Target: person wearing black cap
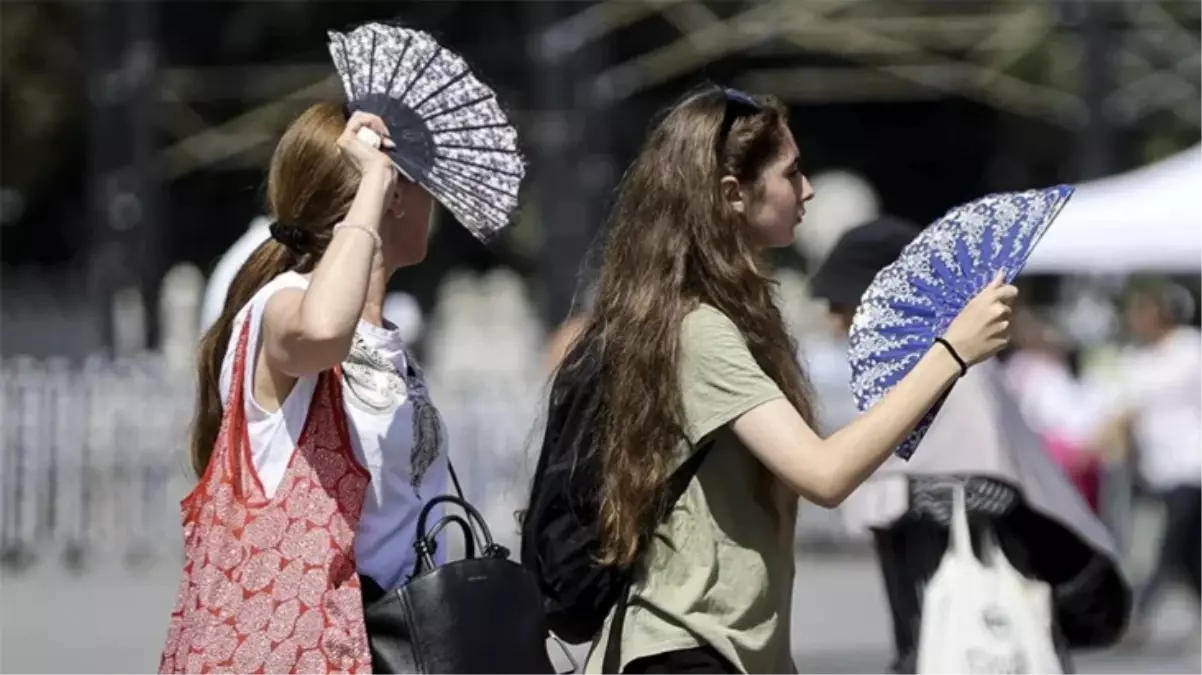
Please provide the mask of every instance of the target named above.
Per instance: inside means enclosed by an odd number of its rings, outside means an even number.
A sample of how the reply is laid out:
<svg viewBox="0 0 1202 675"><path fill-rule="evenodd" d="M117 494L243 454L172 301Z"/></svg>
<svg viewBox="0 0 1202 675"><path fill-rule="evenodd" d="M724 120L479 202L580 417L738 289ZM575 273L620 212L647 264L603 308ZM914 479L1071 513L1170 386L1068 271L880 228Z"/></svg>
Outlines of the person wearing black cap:
<svg viewBox="0 0 1202 675"><path fill-rule="evenodd" d="M861 297L880 270L897 259L901 252L921 231L921 227L909 221L891 216L883 216L846 232L829 252L825 260L812 277L810 283L813 295L827 302L833 317L843 322L844 334L850 327L850 323Z"/></svg>
<svg viewBox="0 0 1202 675"><path fill-rule="evenodd" d="M1053 638L1065 672L1071 672L1068 648L1110 645L1122 637L1131 603L1131 590L1120 570L1113 539L1044 450L1037 436L1024 424L993 363L983 363L959 381L910 462L891 458L840 507L850 528L871 530L892 615L895 649L892 672L915 673L922 612L922 588L938 566L947 547L951 507L948 478L964 483L970 524L975 547L987 531L993 530L1006 556L1023 574L1049 582L1054 589L1056 630ZM811 279L812 295L827 302L834 327L846 336L861 297L879 271L897 259L921 228L899 218L883 217L846 232Z"/></svg>

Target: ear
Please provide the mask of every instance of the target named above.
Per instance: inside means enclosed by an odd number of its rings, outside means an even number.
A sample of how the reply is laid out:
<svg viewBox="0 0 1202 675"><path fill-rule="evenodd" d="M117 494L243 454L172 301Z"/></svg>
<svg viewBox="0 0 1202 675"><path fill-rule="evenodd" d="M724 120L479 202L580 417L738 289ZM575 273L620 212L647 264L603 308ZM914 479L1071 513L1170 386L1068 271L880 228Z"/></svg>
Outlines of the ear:
<svg viewBox="0 0 1202 675"><path fill-rule="evenodd" d="M390 198L386 203L386 210L391 213L394 217L399 217L404 214L405 205L408 201L408 196L409 184L399 181L394 187Z"/></svg>
<svg viewBox="0 0 1202 675"><path fill-rule="evenodd" d="M403 174L398 173L398 177L395 189L397 193L398 202L403 206L416 203L420 204L422 199L428 196L428 191L424 187L417 183L405 178Z"/></svg>
<svg viewBox="0 0 1202 675"><path fill-rule="evenodd" d="M720 183L720 189L723 197L734 210L741 214L745 214L746 206L741 184L734 176L727 175L721 178Z"/></svg>

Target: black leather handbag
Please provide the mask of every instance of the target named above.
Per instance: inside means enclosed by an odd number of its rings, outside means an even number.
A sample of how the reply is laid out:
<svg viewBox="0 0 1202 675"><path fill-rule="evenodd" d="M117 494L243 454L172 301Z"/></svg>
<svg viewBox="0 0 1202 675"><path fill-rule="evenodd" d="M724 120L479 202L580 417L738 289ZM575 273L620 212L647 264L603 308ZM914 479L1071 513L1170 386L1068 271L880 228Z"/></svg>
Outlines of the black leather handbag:
<svg viewBox="0 0 1202 675"><path fill-rule="evenodd" d="M449 469L457 495L437 496L424 505L418 520L416 542L418 561L414 574L406 584L392 592L384 592L370 579L363 577L365 620L374 673L555 673L547 651L548 628L537 583L531 573L509 558L509 550L495 543L482 515L465 500L453 468ZM434 561L437 535L451 523L461 528L465 537L465 558L437 566ZM466 515L447 514L428 528L432 508L444 502L460 507Z"/></svg>

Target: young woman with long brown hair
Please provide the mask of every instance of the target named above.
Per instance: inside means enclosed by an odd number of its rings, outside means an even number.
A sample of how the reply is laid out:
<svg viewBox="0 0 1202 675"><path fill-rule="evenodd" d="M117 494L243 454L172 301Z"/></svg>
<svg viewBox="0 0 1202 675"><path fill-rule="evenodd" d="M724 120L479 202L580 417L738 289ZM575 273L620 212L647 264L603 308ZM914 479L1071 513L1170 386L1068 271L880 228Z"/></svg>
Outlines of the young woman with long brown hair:
<svg viewBox="0 0 1202 675"><path fill-rule="evenodd" d="M824 440L813 431L811 397L790 336L774 301L774 286L762 253L790 243L813 191L801 170L798 147L788 127L785 109L776 99L708 86L673 105L655 127L618 187L603 251L599 291L592 320L581 339L601 346L603 408L600 432L602 563L637 566L619 643L623 672L791 672L794 668L789 647L794 561L793 534L799 496L824 506L836 506L880 464L962 372L954 355L942 346L934 347L886 398L854 422ZM996 280L955 319L944 337L969 365L988 358L1007 344L1008 316L1016 290ZM662 523L655 521L661 487L696 447L713 442L685 492ZM613 613L590 654L589 670L600 669Z"/></svg>

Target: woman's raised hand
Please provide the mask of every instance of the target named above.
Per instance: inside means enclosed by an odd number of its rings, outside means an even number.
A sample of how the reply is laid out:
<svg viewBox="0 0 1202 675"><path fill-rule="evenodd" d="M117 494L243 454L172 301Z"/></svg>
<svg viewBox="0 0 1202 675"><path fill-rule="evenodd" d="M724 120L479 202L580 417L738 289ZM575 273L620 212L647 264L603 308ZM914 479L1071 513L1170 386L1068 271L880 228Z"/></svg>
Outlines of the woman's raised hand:
<svg viewBox="0 0 1202 675"><path fill-rule="evenodd" d="M975 365L993 356L1009 344L1011 336L1011 315L1018 292L1014 286L1004 283L1004 273L999 272L992 281L971 300L949 326L943 337L968 365Z"/></svg>
<svg viewBox="0 0 1202 675"><path fill-rule="evenodd" d="M389 149L395 147L387 127L381 118L372 114L359 111L352 114L339 138L337 143L344 156L350 160L360 172L365 174L372 170L392 169L392 162L381 150L365 142L360 136L361 129L368 129L380 137L382 148Z"/></svg>

